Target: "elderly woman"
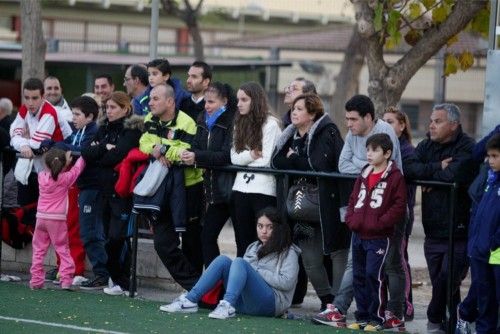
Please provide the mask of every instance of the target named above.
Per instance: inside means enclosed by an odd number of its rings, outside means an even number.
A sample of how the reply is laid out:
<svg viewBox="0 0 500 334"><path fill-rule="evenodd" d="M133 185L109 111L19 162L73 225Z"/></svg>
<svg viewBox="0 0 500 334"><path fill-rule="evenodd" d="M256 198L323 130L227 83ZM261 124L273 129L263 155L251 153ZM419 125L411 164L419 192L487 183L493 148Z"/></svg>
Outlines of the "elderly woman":
<svg viewBox="0 0 500 334"><path fill-rule="evenodd" d="M339 180L324 179L319 182L315 179L308 178L308 183L318 183L319 189L320 219L316 222L297 221L294 230L294 236L302 252L302 258L305 270L321 302L321 309L325 309L327 304L333 302L333 297L340 285L345 268L350 240L350 234L345 224L341 223L340 212L341 202ZM343 141L337 127L325 112L320 98L315 94L303 94L296 97L292 105L291 124L285 129L278 142L273 154L272 163L272 168L324 172L338 172L338 159L343 146ZM332 282L331 284L323 260L323 255L329 255L332 260ZM348 192L344 201L347 201Z"/></svg>

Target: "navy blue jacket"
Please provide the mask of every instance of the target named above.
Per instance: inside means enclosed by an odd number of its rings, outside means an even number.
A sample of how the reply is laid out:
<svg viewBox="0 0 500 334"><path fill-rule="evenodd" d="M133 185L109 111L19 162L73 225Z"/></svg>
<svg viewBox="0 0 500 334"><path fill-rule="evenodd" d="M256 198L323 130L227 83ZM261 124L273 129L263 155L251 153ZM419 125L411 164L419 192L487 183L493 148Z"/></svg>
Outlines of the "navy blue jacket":
<svg viewBox="0 0 500 334"><path fill-rule="evenodd" d="M468 255L473 258L486 262L488 262L490 251L500 247L500 172L493 172L490 168L488 179L480 202L479 203L470 227L468 245Z"/></svg>

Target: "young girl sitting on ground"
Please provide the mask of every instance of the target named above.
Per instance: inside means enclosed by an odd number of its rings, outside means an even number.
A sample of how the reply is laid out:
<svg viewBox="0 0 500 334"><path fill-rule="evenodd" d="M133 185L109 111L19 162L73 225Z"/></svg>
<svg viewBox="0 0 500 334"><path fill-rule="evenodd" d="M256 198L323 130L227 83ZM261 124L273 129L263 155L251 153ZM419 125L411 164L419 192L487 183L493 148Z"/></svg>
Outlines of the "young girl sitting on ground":
<svg viewBox="0 0 500 334"><path fill-rule="evenodd" d="M187 294L183 294L170 304L161 306L160 310L171 313L175 312L188 313L197 312L198 308L197 302L201 299L203 295L212 289L219 280L223 280L226 293L215 310L209 314L209 318L226 319L234 316L236 312L249 315L268 316L277 316L282 314L290 307L298 275L298 256L300 252L299 248L292 244L290 235L289 226L281 221L278 211L274 208L269 207L262 210L257 216L257 232L258 240L248 246L243 258L237 258L233 261L226 256L220 255L212 262L194 287Z"/></svg>
<svg viewBox="0 0 500 334"><path fill-rule="evenodd" d="M68 207L68 191L81 173L85 165L84 160L80 157L72 168L65 171L71 162L71 151L66 152L60 149L52 148L46 154L44 160L46 169L38 174L39 190L40 194L38 202L36 218L37 218L35 230L32 242L33 249L30 285L31 289L38 289L43 288L45 277L43 265L43 260L51 243L54 247L56 252L60 258L60 266L59 270L62 289L69 289L72 284L75 266L69 250L68 235L66 222Z"/></svg>

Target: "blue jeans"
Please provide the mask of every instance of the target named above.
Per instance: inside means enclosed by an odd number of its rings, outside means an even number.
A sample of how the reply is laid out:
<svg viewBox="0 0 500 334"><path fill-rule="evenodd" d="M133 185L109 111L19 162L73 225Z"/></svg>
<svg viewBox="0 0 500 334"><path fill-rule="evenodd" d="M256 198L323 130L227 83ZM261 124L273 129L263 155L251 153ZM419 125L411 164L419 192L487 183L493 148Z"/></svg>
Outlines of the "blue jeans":
<svg viewBox="0 0 500 334"><path fill-rule="evenodd" d="M275 316L275 302L274 291L260 275L253 269L249 263L242 258L237 258L233 261L226 256L220 255L212 262L200 278L196 284L186 296L187 299L193 302L198 302L202 297L206 293L214 287L218 281L222 279L226 292L223 298L234 307L238 313L260 316Z"/></svg>
<svg viewBox="0 0 500 334"><path fill-rule="evenodd" d="M353 282L353 272L352 249L352 239L351 244L348 253L347 263L346 264L345 269L340 286L333 302L333 303L345 316L352 302L354 297Z"/></svg>
<svg viewBox="0 0 500 334"><path fill-rule="evenodd" d="M84 189L80 191L78 199L79 209L80 231L80 236L85 249L85 251L90 261L95 276L109 277L107 266L108 257L105 248L105 237L103 224L100 216L102 203L100 199L101 198L99 190L89 189Z"/></svg>

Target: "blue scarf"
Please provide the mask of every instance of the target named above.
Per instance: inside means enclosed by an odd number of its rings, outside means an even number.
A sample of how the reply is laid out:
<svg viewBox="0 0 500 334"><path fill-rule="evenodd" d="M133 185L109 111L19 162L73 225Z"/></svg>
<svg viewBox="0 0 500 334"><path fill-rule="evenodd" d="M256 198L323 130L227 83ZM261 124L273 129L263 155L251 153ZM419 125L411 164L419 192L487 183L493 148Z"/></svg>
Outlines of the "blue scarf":
<svg viewBox="0 0 500 334"><path fill-rule="evenodd" d="M207 126L209 131L211 131L216 122L220 115L224 113L226 111L226 107L225 105L223 106L211 115L209 115L206 111L205 114L205 122Z"/></svg>

